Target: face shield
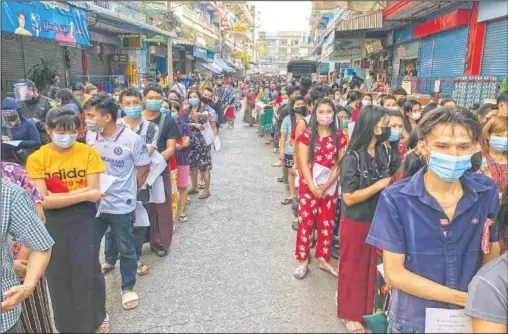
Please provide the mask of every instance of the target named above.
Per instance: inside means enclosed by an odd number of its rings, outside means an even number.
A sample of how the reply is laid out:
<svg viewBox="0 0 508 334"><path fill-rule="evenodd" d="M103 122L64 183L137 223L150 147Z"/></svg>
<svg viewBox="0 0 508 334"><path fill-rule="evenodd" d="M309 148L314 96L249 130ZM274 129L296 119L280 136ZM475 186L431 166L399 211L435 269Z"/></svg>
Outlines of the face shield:
<svg viewBox="0 0 508 334"><path fill-rule="evenodd" d="M2 118L2 126L9 128L13 128L19 125L21 121L19 113L17 110L2 110L1 114Z"/></svg>
<svg viewBox="0 0 508 334"><path fill-rule="evenodd" d="M28 82L24 82L26 83L16 83L14 86L14 90L15 100L18 102L24 101L28 101L34 98L34 88L32 84Z"/></svg>

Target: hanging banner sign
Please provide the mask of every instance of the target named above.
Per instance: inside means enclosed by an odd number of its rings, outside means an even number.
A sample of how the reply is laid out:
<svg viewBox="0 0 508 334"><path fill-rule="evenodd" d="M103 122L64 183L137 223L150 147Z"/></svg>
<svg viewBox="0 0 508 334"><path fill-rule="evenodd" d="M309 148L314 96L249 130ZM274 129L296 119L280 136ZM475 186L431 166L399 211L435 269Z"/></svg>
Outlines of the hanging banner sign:
<svg viewBox="0 0 508 334"><path fill-rule="evenodd" d="M242 35L246 35L248 32L249 25L248 23L244 23L239 22L235 23L232 23L229 31L231 34Z"/></svg>
<svg viewBox="0 0 508 334"><path fill-rule="evenodd" d="M382 43L380 39L370 38L369 38L365 40L365 47L368 55L369 54L376 53L382 51L383 49Z"/></svg>
<svg viewBox="0 0 508 334"><path fill-rule="evenodd" d="M333 51L328 58L331 60L335 60L354 59L363 58L366 56L365 45L365 38L338 38L340 39L335 39L334 43L335 47Z"/></svg>
<svg viewBox="0 0 508 334"><path fill-rule="evenodd" d="M88 29L88 17L86 12L64 3L54 1L40 2L33 1L23 2L14 2L2 1L2 16L1 31L18 35L29 36L36 38L52 40L67 44L90 46L90 39Z"/></svg>

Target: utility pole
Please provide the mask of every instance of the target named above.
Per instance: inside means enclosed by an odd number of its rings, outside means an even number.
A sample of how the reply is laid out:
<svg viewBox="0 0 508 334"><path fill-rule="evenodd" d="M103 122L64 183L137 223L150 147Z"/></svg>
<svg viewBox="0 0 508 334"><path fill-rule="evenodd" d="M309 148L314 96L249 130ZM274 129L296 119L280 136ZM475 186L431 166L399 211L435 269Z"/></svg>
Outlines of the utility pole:
<svg viewBox="0 0 508 334"><path fill-rule="evenodd" d="M172 47L172 41L170 37L168 37L167 40L167 80L169 88L172 86L173 76L173 68ZM171 1L167 1L167 11L171 11L172 8Z"/></svg>

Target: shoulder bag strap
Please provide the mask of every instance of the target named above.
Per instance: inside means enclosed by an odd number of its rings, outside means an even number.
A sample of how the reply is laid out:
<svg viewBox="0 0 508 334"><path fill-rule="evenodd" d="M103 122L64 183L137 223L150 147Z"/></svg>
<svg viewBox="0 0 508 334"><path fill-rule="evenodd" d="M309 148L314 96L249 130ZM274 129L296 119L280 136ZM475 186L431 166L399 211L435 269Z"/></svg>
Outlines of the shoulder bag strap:
<svg viewBox="0 0 508 334"><path fill-rule="evenodd" d="M156 139L157 145L159 140L159 139L161 135L163 129L164 123L166 116L165 114L161 113L161 118L158 125L159 129L158 134Z"/></svg>

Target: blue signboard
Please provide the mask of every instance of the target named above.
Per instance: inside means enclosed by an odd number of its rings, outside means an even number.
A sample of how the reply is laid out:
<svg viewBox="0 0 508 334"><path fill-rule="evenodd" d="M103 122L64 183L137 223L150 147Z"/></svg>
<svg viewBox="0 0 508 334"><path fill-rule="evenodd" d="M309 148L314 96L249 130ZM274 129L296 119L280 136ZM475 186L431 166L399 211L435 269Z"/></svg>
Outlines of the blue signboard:
<svg viewBox="0 0 508 334"><path fill-rule="evenodd" d="M90 46L90 39L88 29L88 17L86 12L69 5L63 2L53 1L35 2L37 1L19 2L14 2L2 1L2 20L1 31L19 35L30 36L36 38L54 40L58 42L69 44Z"/></svg>
<svg viewBox="0 0 508 334"><path fill-rule="evenodd" d="M394 41L393 41L395 45L411 41L415 38L413 38L414 25L411 26L407 28L395 31L394 37Z"/></svg>
<svg viewBox="0 0 508 334"><path fill-rule="evenodd" d="M198 57L203 59L207 59L207 50L198 47L194 47L193 50L193 55L194 57Z"/></svg>

